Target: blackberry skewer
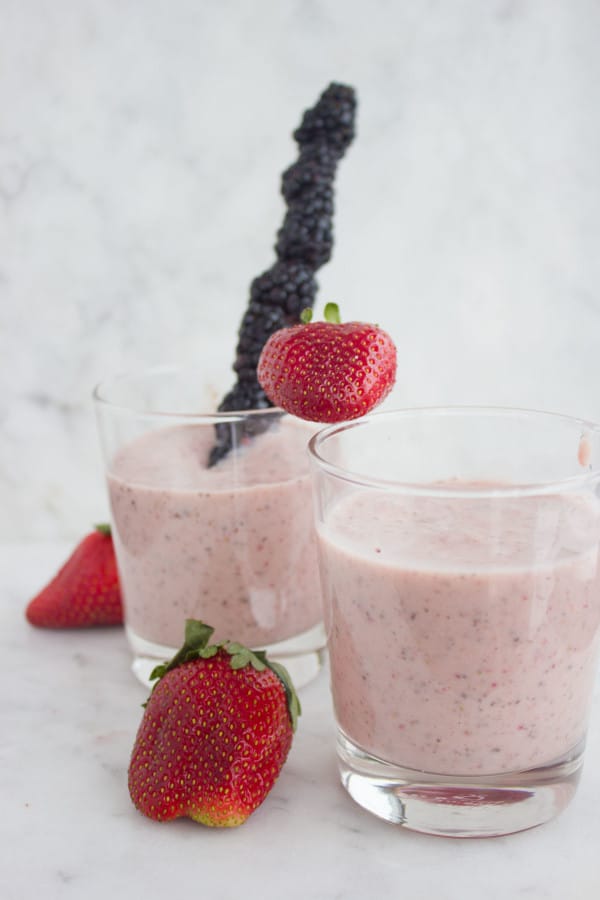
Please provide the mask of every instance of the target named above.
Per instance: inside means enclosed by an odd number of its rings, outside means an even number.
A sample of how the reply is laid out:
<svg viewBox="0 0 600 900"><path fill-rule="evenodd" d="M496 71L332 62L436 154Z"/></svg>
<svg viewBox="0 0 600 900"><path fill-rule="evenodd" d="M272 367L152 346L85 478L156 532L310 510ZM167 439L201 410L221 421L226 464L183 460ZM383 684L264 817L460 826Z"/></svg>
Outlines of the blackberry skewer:
<svg viewBox="0 0 600 900"><path fill-rule="evenodd" d="M330 259L333 246L334 180L338 163L353 140L356 104L355 91L348 86L333 82L322 94L315 106L307 110L294 134L299 150L298 159L282 174L281 189L287 210L275 244L276 262L251 282L249 302L241 322L233 367L238 380L218 406L219 411L238 411L268 408L272 405L257 381L256 369L262 348L272 333L284 327L298 323L303 308L313 307L318 287L313 273ZM230 451L234 437L236 444L243 435L233 432L233 425L223 423L216 426L216 440L209 457L209 466L214 465ZM243 434L258 434L268 427L267 419L259 416L243 423Z"/></svg>

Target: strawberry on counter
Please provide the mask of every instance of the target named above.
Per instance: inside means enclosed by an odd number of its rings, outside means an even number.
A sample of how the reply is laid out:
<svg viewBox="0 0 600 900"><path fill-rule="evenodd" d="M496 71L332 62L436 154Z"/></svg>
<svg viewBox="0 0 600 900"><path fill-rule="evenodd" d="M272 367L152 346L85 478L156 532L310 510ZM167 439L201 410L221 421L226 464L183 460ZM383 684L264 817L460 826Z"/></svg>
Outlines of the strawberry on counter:
<svg viewBox="0 0 600 900"><path fill-rule="evenodd" d="M263 651L252 651L237 643L208 644L215 629L191 618L186 624L184 645L171 662L155 669L150 678L159 678L150 696L136 738L129 770L129 790L133 802L140 812L152 819L162 822L186 816L206 826L229 827L240 825L263 802L279 774L289 752L300 706L290 678L284 667L268 660Z"/></svg>
<svg viewBox="0 0 600 900"><path fill-rule="evenodd" d="M123 614L120 589L112 538L109 525L99 525L85 537L53 579L30 601L26 609L26 618L32 625L48 628L75 628L123 624Z"/></svg>

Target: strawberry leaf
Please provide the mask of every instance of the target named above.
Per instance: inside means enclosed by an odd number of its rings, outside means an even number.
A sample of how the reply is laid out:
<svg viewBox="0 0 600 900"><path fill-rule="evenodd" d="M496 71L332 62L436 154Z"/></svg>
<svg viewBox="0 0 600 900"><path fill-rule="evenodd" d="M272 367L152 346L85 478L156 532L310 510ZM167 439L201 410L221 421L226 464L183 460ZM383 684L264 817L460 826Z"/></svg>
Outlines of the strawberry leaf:
<svg viewBox="0 0 600 900"><path fill-rule="evenodd" d="M150 676L150 680L158 682L168 672L182 664L200 656L206 652L208 642L214 631L212 627L198 620L186 619L184 644L170 661L155 667ZM214 655L217 651L216 646L214 652L208 655Z"/></svg>
<svg viewBox="0 0 600 900"><path fill-rule="evenodd" d="M224 649L231 655L231 667L234 669L240 669L249 664L257 671L263 671L267 666L264 651L253 651L243 645L236 642L229 642L224 645Z"/></svg>
<svg viewBox="0 0 600 900"><path fill-rule="evenodd" d="M214 632L214 628L198 620L190 619L186 619L184 648L192 649L204 649L207 645L211 637Z"/></svg>
<svg viewBox="0 0 600 900"><path fill-rule="evenodd" d="M298 718L302 711L300 702L295 690L291 677L285 667L281 664L272 660L267 660L266 664L280 679L285 690L288 709L293 731L296 731Z"/></svg>
<svg viewBox="0 0 600 900"><path fill-rule="evenodd" d="M232 656L230 664L232 669L236 670L241 669L247 666L250 660L250 656L249 653L237 653Z"/></svg>
<svg viewBox="0 0 600 900"><path fill-rule="evenodd" d="M153 669L148 679L152 681L160 678L166 673L167 668L167 664L159 664Z"/></svg>

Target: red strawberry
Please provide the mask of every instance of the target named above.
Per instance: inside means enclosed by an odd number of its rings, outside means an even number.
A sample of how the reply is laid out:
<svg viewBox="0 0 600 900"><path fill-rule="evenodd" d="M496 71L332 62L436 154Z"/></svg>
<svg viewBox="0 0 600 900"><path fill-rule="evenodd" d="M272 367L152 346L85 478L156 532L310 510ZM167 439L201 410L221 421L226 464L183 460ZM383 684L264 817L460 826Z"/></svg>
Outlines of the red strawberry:
<svg viewBox="0 0 600 900"><path fill-rule="evenodd" d="M359 322L340 324L339 313L336 303L325 306L325 322L310 322L310 309L303 312L303 323L275 331L264 345L257 368L258 380L268 397L275 405L300 418L313 421L334 423L359 417L367 413L385 398L394 384L396 371L396 348L390 336L377 326Z"/></svg>
<svg viewBox="0 0 600 900"><path fill-rule="evenodd" d="M29 602L25 615L32 625L50 628L69 628L121 624L123 620L122 604L112 538L109 526L101 524L81 541L67 561L48 585Z"/></svg>
<svg viewBox="0 0 600 900"><path fill-rule="evenodd" d="M188 817L204 825L226 827L240 825L262 803L277 778L289 752L300 705L285 667L267 660L264 651L251 651L237 643L208 644L214 630L202 622L187 620L184 645L171 662L157 668L150 677L160 679L150 695L134 746L129 771L129 790L133 802L140 812L157 821Z"/></svg>

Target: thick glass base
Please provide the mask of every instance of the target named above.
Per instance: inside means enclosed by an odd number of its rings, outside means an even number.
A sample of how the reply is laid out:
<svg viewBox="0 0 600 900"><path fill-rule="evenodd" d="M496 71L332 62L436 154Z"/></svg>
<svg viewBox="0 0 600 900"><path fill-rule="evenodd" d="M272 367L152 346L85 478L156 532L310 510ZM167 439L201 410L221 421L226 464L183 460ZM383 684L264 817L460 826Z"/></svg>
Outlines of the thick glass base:
<svg viewBox="0 0 600 900"><path fill-rule="evenodd" d="M357 803L380 818L416 831L434 835L457 837L492 837L522 831L546 822L562 811L573 797L582 770L584 741L562 758L548 765L524 771L474 777L440 775L403 768L373 757L354 744L340 731L338 735L338 759L342 784Z"/></svg>
<svg viewBox="0 0 600 900"><path fill-rule="evenodd" d="M308 631L278 643L254 648L266 650L270 658L284 665L289 672L294 684L297 689L307 684L317 676L323 664L325 656L325 635L323 625L319 624ZM126 625L126 635L134 655L132 670L137 679L147 687L151 687L150 676L155 666L173 657L179 648L175 648L150 642L136 634L130 627Z"/></svg>

